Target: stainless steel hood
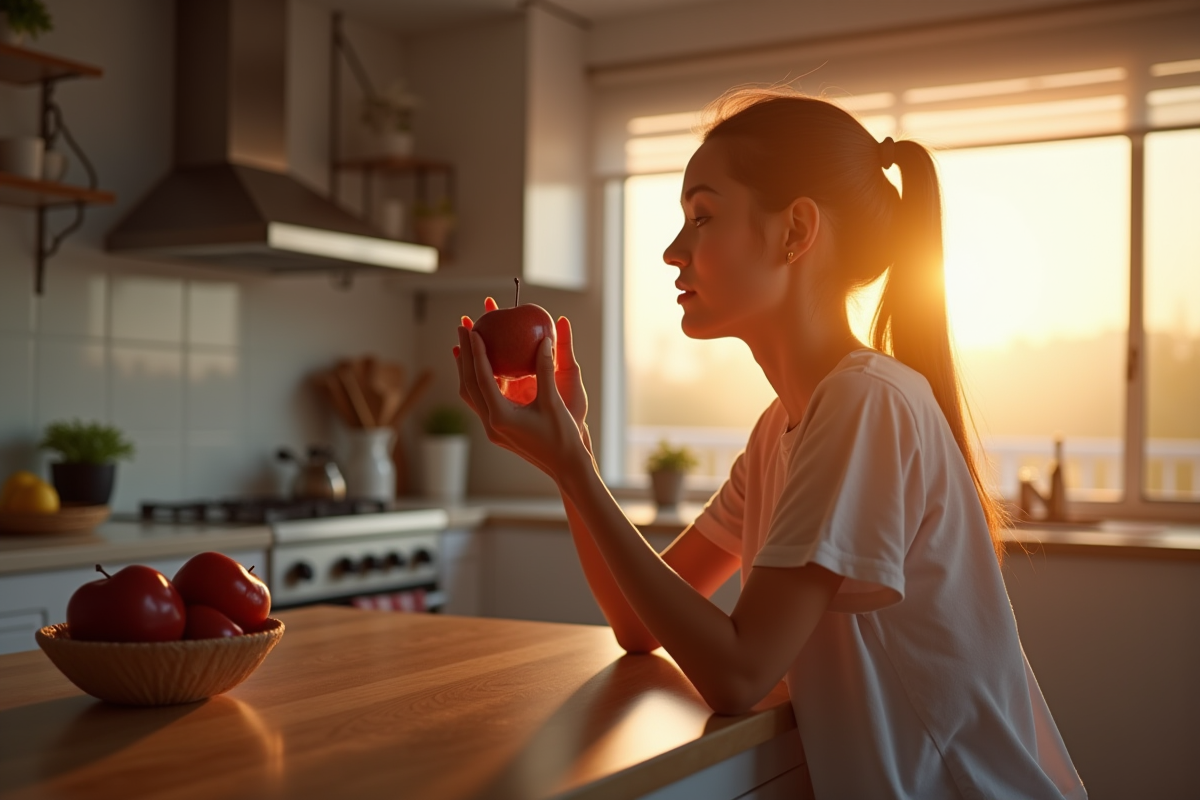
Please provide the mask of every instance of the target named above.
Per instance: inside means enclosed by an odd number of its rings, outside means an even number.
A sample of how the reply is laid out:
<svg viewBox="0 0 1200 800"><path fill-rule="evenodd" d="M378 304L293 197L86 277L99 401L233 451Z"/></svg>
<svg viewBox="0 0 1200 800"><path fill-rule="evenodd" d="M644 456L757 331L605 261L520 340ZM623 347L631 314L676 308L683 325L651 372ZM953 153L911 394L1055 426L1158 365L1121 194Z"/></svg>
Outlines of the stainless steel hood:
<svg viewBox="0 0 1200 800"><path fill-rule="evenodd" d="M435 248L382 238L369 224L339 207L288 174L286 155L286 61L288 0L176 0L175 166L109 234L106 244L110 251L241 268L277 271L381 267L424 272L436 271L439 256Z"/></svg>

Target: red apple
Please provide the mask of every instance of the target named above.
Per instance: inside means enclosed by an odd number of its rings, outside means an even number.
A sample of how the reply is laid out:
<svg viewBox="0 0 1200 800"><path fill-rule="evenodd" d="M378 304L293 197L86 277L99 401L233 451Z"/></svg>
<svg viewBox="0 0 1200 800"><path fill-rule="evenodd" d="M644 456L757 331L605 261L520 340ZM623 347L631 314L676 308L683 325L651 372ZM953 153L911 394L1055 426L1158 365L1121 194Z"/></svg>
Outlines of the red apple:
<svg viewBox="0 0 1200 800"><path fill-rule="evenodd" d="M270 610L270 593L265 584L235 560L216 552L204 552L188 560L175 575L173 583L186 604L207 606L222 613L243 630L256 630L266 619Z"/></svg>
<svg viewBox="0 0 1200 800"><path fill-rule="evenodd" d="M517 297L513 307L505 309L497 309L483 314L474 324L474 329L484 341L488 358L495 376L512 379L528 376L535 373L539 345L544 338L549 337L553 340L556 335L554 321L545 309L535 304L519 304L519 278L517 284Z"/></svg>
<svg viewBox="0 0 1200 800"><path fill-rule="evenodd" d="M202 605L188 605L186 611L187 619L183 639L201 639L231 637L244 634L242 628L233 622L224 614L210 607Z"/></svg>
<svg viewBox="0 0 1200 800"><path fill-rule="evenodd" d="M110 576L83 585L74 592L67 606L67 620L71 638L84 641L125 642L149 642L179 640L183 634L186 622L184 601L168 579L159 572L145 565L130 565ZM98 564L96 570L104 573Z"/></svg>

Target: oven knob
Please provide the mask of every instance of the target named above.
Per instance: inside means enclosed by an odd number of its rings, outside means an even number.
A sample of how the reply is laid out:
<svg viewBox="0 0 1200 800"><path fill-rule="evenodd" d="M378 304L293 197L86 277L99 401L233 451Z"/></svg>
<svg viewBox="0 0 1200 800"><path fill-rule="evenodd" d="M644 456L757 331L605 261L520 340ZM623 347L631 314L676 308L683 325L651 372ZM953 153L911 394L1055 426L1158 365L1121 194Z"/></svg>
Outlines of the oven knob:
<svg viewBox="0 0 1200 800"><path fill-rule="evenodd" d="M336 561L332 568L332 574L336 577L346 574L351 574L357 571L358 565L346 556Z"/></svg>
<svg viewBox="0 0 1200 800"><path fill-rule="evenodd" d="M395 550L387 554L384 561L384 569L387 569L403 567L407 562L405 556Z"/></svg>
<svg viewBox="0 0 1200 800"><path fill-rule="evenodd" d="M290 567L286 574L285 579L287 583L293 585L302 581L311 580L314 576L314 571L311 565L306 562L297 562Z"/></svg>
<svg viewBox="0 0 1200 800"><path fill-rule="evenodd" d="M380 560L373 555L368 555L363 557L360 565L360 569L363 574L369 573L371 571L383 568Z"/></svg>
<svg viewBox="0 0 1200 800"><path fill-rule="evenodd" d="M413 554L411 567L417 569L423 566L432 564L433 560L432 554L427 550L423 548L418 548Z"/></svg>

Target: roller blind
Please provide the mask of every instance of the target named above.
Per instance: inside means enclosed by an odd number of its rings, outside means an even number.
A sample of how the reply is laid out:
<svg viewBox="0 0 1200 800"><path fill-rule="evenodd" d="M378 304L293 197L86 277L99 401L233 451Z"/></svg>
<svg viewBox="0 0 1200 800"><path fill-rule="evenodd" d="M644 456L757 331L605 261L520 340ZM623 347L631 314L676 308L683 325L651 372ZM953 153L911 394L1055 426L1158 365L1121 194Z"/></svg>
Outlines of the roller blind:
<svg viewBox="0 0 1200 800"><path fill-rule="evenodd" d="M1200 3L1190 0L1146 0L1032 14L990 21L940 25L921 30L841 37L716 56L594 70L591 76L596 126L594 172L598 177L680 171L698 143L692 130L704 105L734 85L787 82L805 92L834 100L856 114L876 137L914 138L939 149L1176 128L1200 123Z"/></svg>

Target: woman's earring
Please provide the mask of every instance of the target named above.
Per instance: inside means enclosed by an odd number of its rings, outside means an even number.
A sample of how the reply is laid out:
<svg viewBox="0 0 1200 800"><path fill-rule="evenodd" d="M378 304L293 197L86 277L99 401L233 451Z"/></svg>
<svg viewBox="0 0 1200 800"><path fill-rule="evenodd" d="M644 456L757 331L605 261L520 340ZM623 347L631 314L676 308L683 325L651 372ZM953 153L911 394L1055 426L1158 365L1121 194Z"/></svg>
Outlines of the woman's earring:
<svg viewBox="0 0 1200 800"><path fill-rule="evenodd" d="M787 262L790 264L792 261L794 256L794 252L790 251L789 251L787 255Z"/></svg>

